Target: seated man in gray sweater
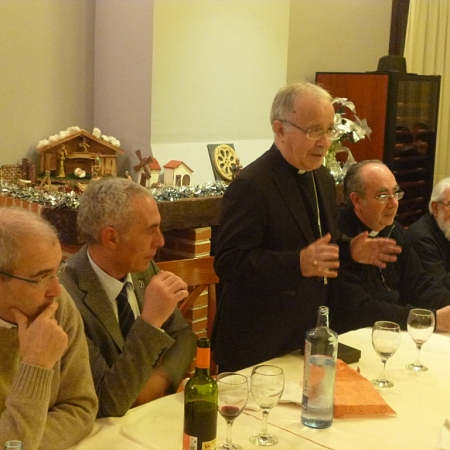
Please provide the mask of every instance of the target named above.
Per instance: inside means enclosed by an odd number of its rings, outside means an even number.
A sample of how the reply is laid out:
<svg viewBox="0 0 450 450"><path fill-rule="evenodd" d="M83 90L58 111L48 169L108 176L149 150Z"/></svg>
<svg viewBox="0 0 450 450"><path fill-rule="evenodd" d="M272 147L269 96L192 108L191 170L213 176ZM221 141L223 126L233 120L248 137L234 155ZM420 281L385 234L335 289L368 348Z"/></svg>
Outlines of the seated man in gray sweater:
<svg viewBox="0 0 450 450"><path fill-rule="evenodd" d="M97 411L97 400L89 367L88 351L81 318L75 306L67 293L58 282L62 254L58 239L52 227L38 215L18 208L0 208L0 448L9 440L21 440L26 450L49 449L67 449L79 441L89 433L94 423Z"/></svg>
<svg viewBox="0 0 450 450"><path fill-rule="evenodd" d="M438 284L423 270L420 259L411 244L402 226L394 221L398 207L398 202L404 196L392 172L379 160L359 162L350 168L344 180L344 194L347 205L338 212L337 226L339 230L340 259L341 263L333 294L331 321L331 327L339 333L373 325L375 321L386 320L396 322L405 330L409 310L415 307L430 309L436 311L436 330L450 332L450 291ZM369 232L371 238L392 238L402 250L395 262L387 262L385 268L355 262L350 255L348 242L355 236L365 231Z"/></svg>
<svg viewBox="0 0 450 450"><path fill-rule="evenodd" d="M181 278L167 271L160 271L153 260L157 250L165 244L160 228L160 217L156 203L147 189L127 179L108 177L91 183L81 197L78 212L78 227L88 244L68 259L66 270L60 280L73 298L82 316L89 347L91 367L95 386L99 399L99 417L124 415L132 405L139 405L175 391L191 363L195 352L196 340L195 335L180 313L177 304L188 295L186 284Z"/></svg>

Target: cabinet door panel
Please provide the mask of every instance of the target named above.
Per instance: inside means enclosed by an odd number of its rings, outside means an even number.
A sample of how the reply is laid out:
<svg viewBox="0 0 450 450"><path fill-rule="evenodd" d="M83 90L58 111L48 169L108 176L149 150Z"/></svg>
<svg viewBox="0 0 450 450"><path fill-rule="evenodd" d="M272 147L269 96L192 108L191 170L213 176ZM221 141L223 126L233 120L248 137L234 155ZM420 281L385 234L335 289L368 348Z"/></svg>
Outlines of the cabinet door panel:
<svg viewBox="0 0 450 450"><path fill-rule="evenodd" d="M354 103L358 117L366 119L372 131L370 138L362 140L355 144L347 144L357 161L368 159L379 159L386 163L393 172L405 195L399 206L397 218L403 225L407 226L426 213L433 185L435 153L440 86L440 76L429 76L392 72L344 73L318 72L316 76L316 82L328 90L333 97L342 97L347 98Z"/></svg>
<svg viewBox="0 0 450 450"><path fill-rule="evenodd" d="M373 130L371 136L360 141L356 144L344 143L351 151L357 161L368 159L376 159L383 160L385 137L386 115L388 96L388 76L383 74L381 75L373 75L345 73L340 74L326 73L317 73L316 78L316 82L321 85L334 97L341 97L346 98L354 103L357 116L361 119L366 119L369 127ZM349 119L353 120L353 114L346 108L345 112Z"/></svg>

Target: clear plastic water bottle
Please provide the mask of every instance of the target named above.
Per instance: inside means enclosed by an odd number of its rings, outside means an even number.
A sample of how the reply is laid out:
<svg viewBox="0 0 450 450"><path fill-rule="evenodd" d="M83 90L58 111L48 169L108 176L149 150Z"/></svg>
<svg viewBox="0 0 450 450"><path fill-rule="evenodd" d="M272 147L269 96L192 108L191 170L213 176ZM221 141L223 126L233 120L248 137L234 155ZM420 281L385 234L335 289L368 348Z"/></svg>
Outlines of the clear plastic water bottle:
<svg viewBox="0 0 450 450"><path fill-rule="evenodd" d="M328 307L320 306L318 314L317 327L308 331L305 340L304 371L302 405L301 420L304 425L314 428L326 428L332 425L333 419L334 397L334 389L336 369L336 363L338 344L338 338L336 333L329 328L329 312Z"/></svg>

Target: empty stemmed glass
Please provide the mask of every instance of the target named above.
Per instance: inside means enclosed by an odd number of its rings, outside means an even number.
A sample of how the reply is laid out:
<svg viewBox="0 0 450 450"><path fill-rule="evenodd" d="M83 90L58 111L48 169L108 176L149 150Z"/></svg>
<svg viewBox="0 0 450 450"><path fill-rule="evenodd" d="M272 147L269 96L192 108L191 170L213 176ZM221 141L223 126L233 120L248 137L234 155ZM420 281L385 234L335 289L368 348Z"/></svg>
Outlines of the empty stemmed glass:
<svg viewBox="0 0 450 450"><path fill-rule="evenodd" d="M226 421L227 425L227 431L226 442L216 447L221 450L242 450L241 446L232 443L231 433L233 422L240 414L246 405L248 398L248 379L243 375L232 372L224 372L217 375L218 395L218 408L219 412Z"/></svg>
<svg viewBox="0 0 450 450"><path fill-rule="evenodd" d="M408 332L410 336L416 345L416 358L414 363L405 365L408 369L420 372L421 371L427 371L428 367L424 366L420 361L420 354L422 345L426 342L434 331L435 321L435 317L433 312L425 309L412 309L409 313L407 324Z"/></svg>
<svg viewBox="0 0 450 450"><path fill-rule="evenodd" d="M394 386L392 382L386 379L385 374L385 368L387 360L396 352L399 346L401 337L400 329L399 325L393 322L385 321L376 321L373 327L372 334L372 344L375 351L380 357L383 364L382 372L378 378L371 381L374 386L381 388L388 388Z"/></svg>
<svg viewBox="0 0 450 450"><path fill-rule="evenodd" d="M259 365L254 367L251 376L251 391L255 401L261 409L263 414L263 418L262 429L260 433L255 434L250 437L250 442L259 446L272 446L278 442L277 437L267 432L267 419L270 411L279 401L282 395L284 387L284 374L282 368L272 365Z"/></svg>

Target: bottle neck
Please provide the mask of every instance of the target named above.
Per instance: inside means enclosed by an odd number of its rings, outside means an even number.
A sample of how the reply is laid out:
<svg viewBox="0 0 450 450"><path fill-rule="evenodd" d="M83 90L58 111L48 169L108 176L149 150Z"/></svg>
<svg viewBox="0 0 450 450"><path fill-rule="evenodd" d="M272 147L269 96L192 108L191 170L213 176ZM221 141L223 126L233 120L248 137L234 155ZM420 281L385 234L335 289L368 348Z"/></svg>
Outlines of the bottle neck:
<svg viewBox="0 0 450 450"><path fill-rule="evenodd" d="M195 375L197 376L201 375L205 376L209 376L210 372L210 349L208 346L207 348L197 347L196 358L196 362Z"/></svg>
<svg viewBox="0 0 450 450"><path fill-rule="evenodd" d="M317 327L329 327L329 311L328 307L325 307L321 306L318 312Z"/></svg>
<svg viewBox="0 0 450 450"><path fill-rule="evenodd" d="M208 368L200 368L196 367L195 370L195 376L204 376L209 377L210 375L210 369Z"/></svg>

